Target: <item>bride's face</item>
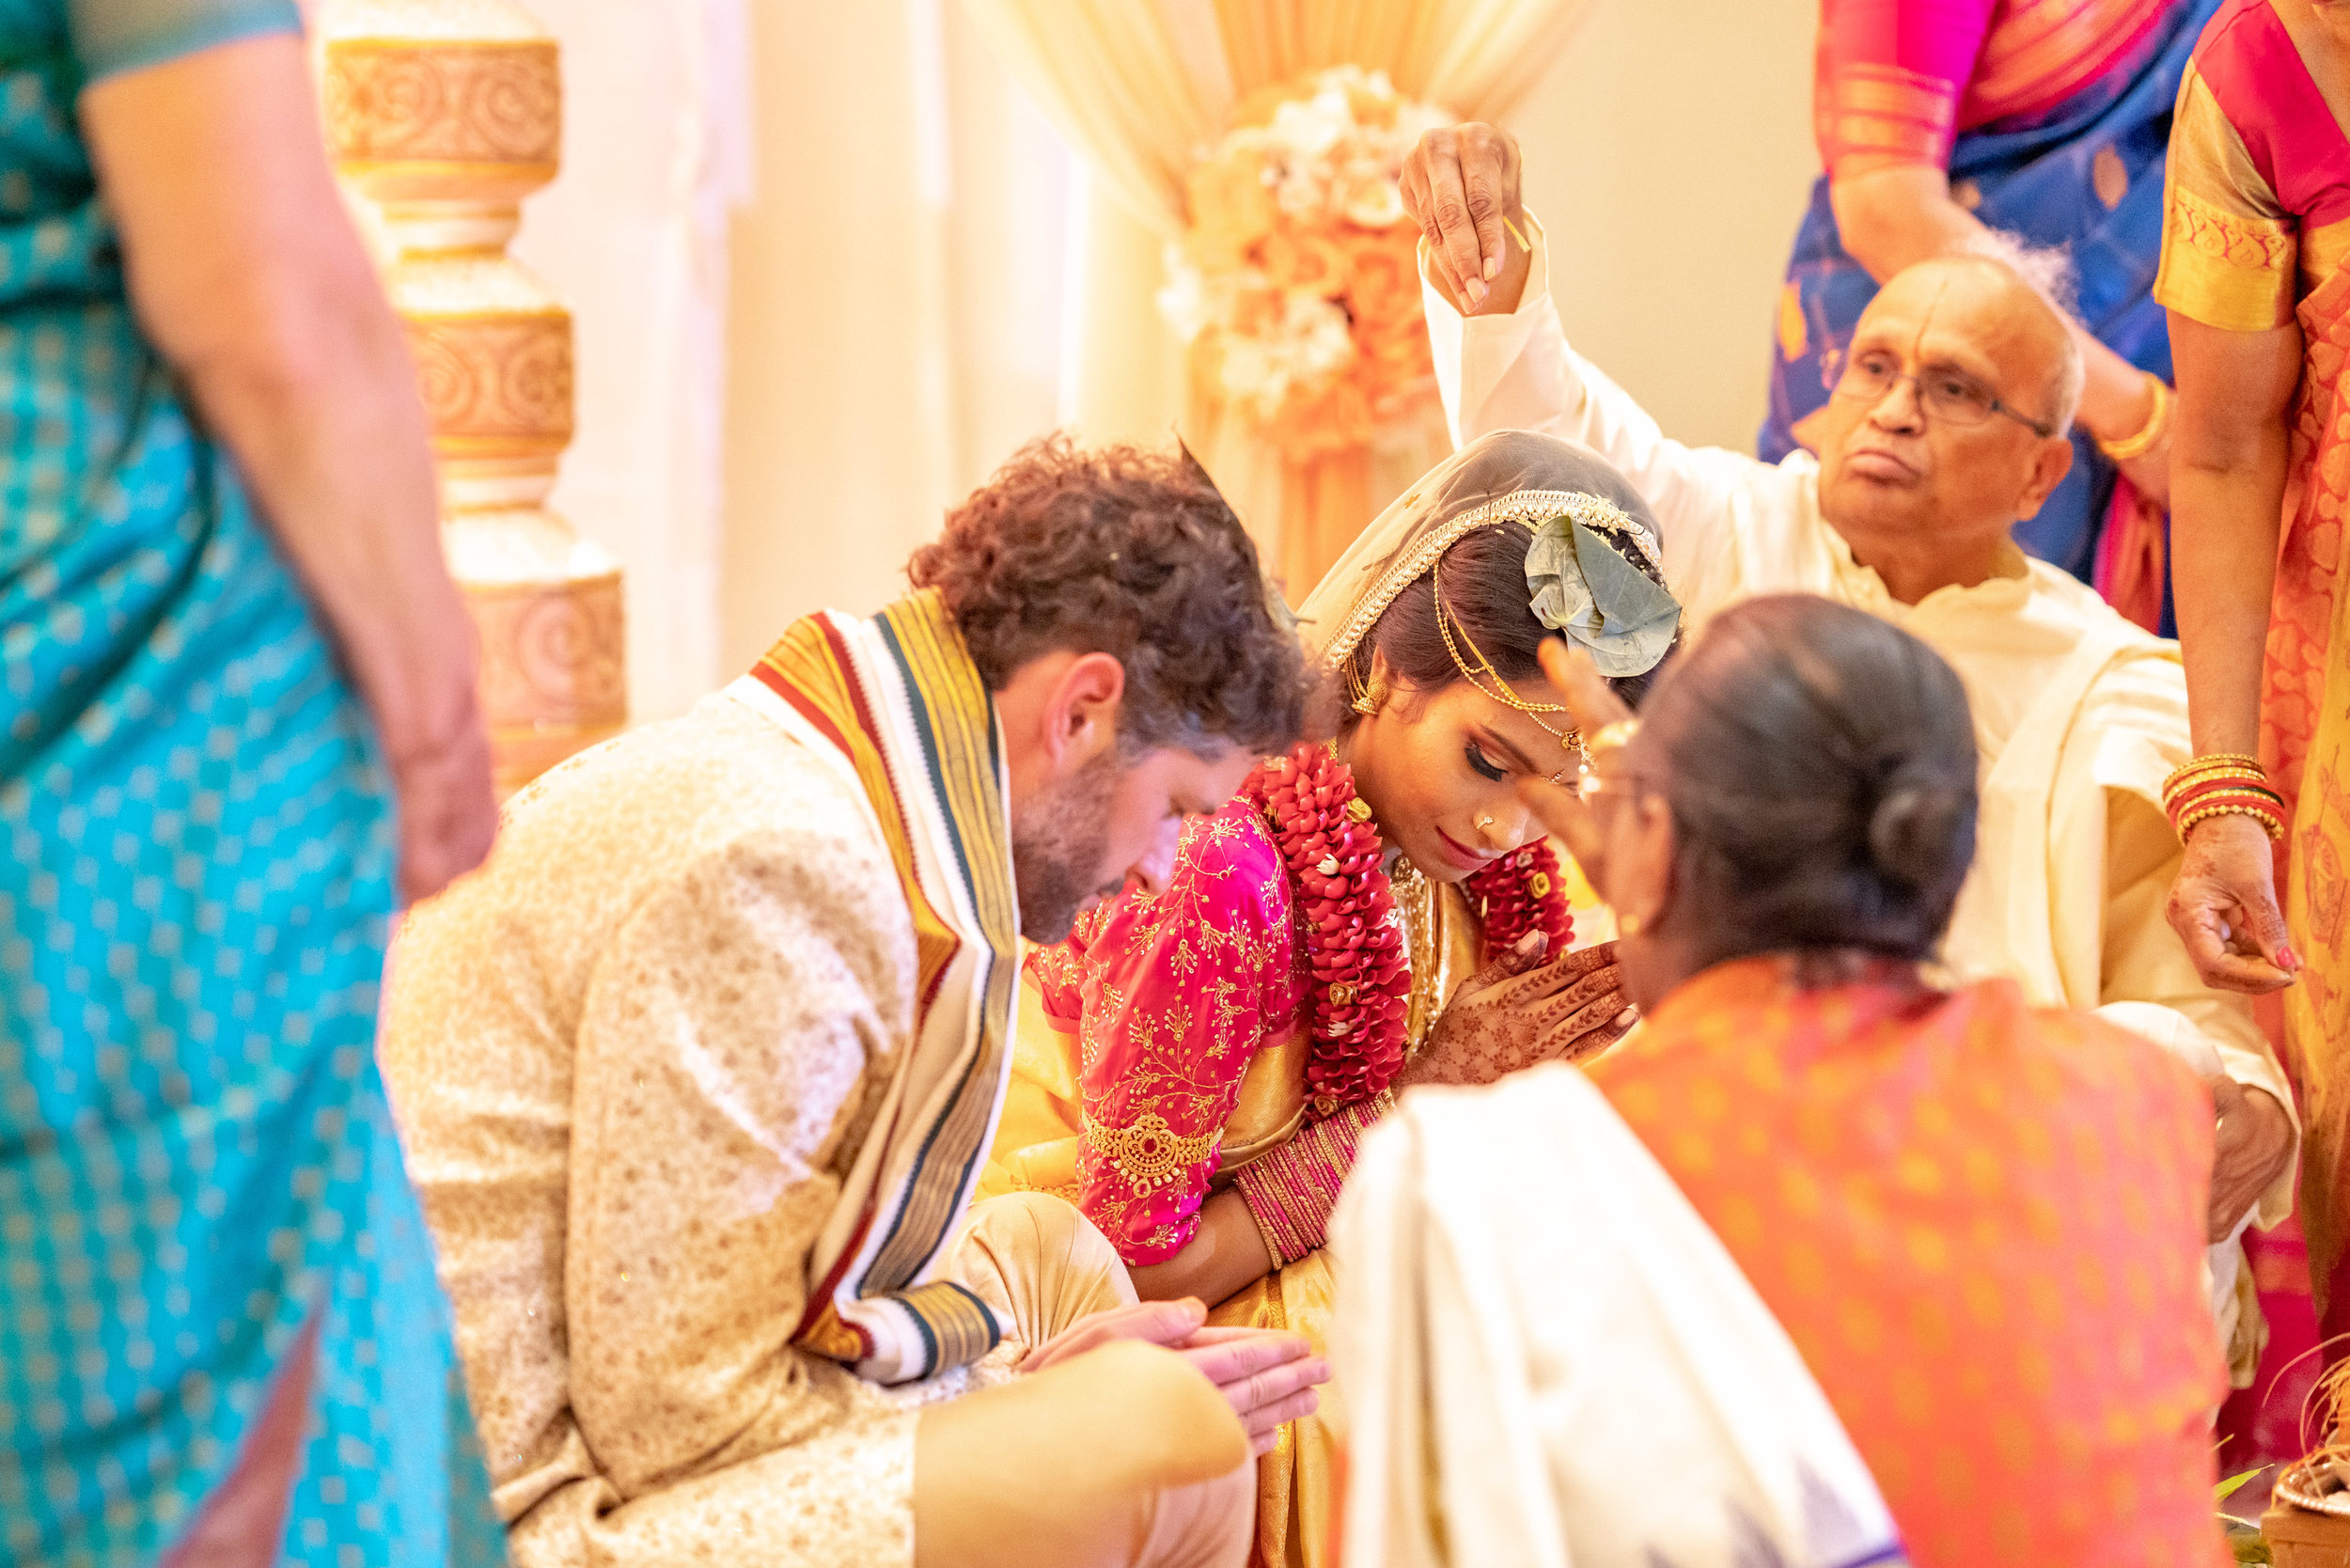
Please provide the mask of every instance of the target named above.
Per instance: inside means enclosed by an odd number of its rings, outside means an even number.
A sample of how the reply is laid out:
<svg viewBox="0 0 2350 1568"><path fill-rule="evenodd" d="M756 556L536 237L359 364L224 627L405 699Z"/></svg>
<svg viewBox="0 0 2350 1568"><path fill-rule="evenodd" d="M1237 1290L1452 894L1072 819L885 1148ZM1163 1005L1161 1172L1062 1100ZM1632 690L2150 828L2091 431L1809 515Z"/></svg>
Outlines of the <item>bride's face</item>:
<svg viewBox="0 0 2350 1568"><path fill-rule="evenodd" d="M1358 720L1343 750L1357 787L1386 839L1434 881L1455 882L1542 835L1542 828L1519 801L1516 785L1523 778L1550 776L1574 766L1574 757L1532 717L1481 693L1464 680L1432 690L1397 685L1379 712ZM1546 680L1512 681L1512 689L1528 702L1556 703L1560 699ZM1564 713L1543 715L1563 726Z"/></svg>

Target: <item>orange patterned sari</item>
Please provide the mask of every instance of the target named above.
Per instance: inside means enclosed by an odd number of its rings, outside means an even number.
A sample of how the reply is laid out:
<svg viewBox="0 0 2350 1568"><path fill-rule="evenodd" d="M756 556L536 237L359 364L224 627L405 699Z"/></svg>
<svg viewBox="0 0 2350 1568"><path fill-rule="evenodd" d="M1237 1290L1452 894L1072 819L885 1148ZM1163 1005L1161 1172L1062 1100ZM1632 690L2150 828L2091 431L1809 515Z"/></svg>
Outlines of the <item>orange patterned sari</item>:
<svg viewBox="0 0 2350 1568"><path fill-rule="evenodd" d="M2210 1419L2226 1387L2201 1286L2212 1104L2187 1071L2145 1043L2085 1014L2030 1008L2008 980L1940 994L1891 963L1840 983L1803 988L1785 954L1719 964L1672 992L1639 1032L1590 1067L1590 1075L1713 1231L1793 1341L1873 1475L1917 1568L1999 1563L2207 1564L2228 1560L2212 1518Z"/></svg>
<svg viewBox="0 0 2350 1568"><path fill-rule="evenodd" d="M2214 328L2259 332L2298 322L2306 355L2292 432L2291 463L2264 677L2263 753L2295 823L2288 845L2285 913L2306 969L2301 983L2283 995L2293 1066L2305 1114L2303 1221L2321 1307L2349 1229L2350 1082L2331 1043L2350 1037L2350 638L2339 587L2342 508L2350 499L2350 400L2344 400L2343 363L2350 351L2350 146L2268 0L2228 0L2203 33L2182 87L2171 143L2163 259L2154 295L2164 306Z"/></svg>

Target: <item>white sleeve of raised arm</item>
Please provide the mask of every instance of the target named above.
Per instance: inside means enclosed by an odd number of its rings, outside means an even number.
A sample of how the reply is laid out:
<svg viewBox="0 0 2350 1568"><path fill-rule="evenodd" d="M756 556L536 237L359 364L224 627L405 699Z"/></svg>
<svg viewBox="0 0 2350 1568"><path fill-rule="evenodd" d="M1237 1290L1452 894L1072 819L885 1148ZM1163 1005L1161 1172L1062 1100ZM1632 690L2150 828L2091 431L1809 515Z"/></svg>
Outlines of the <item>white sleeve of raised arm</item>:
<svg viewBox="0 0 2350 1568"><path fill-rule="evenodd" d="M1773 522L1807 511L1804 474L1719 447L1695 447L1669 438L1629 393L1570 346L1549 290L1546 240L1530 212L1526 227L1535 250L1518 307L1511 313L1463 318L1429 276L1424 243L1421 259L1423 296L1436 373L1453 439L1461 445L1495 430L1530 430L1563 437L1590 447L1620 469L1651 503L1664 529L1667 574L1685 593L1691 570L1703 562L1705 578L1744 576L1740 571L1722 572L1757 532L1777 533Z"/></svg>

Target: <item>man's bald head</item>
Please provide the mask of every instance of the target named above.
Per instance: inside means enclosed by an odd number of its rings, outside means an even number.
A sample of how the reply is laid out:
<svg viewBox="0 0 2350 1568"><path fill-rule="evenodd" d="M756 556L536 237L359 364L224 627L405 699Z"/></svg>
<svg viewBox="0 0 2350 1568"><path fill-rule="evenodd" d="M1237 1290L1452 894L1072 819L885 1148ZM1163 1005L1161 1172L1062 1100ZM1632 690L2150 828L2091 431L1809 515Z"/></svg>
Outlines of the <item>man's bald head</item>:
<svg viewBox="0 0 2350 1568"><path fill-rule="evenodd" d="M2034 515L2071 466L2075 449L2063 431L2078 402L2083 368L2066 318L2040 283L2005 257L1957 253L1916 264L1889 277L1856 323L1841 373L1818 424L1821 510L1861 559L1918 586L1979 581L2013 559L2012 526Z"/></svg>
<svg viewBox="0 0 2350 1568"><path fill-rule="evenodd" d="M2046 367L2039 379L2041 399L2025 410L2063 434L2068 432L2078 410L2085 382L2086 364L2069 324L2068 305L2072 290L2071 265L2060 251L2029 247L1998 231L1987 231L1964 247L1915 264L1888 281L1887 288L1915 273L1920 281L1967 271L1995 280L2019 329L2019 345Z"/></svg>

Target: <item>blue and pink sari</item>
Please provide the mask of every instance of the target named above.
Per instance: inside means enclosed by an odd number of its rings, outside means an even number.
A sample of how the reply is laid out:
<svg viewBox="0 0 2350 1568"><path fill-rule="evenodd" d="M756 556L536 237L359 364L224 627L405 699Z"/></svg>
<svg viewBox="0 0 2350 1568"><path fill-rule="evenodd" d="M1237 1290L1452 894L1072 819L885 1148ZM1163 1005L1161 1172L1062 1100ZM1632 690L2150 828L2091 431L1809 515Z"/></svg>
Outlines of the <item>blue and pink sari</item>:
<svg viewBox="0 0 2350 1568"><path fill-rule="evenodd" d="M1954 197L1990 227L2070 253L2077 277L2076 314L2092 334L2126 360L2169 381L2172 372L2164 312L2149 296L2160 256L2167 145L2181 78L2199 34L2221 0L1823 0L1815 78L1814 126L1824 166L1794 243L1778 311L1768 414L1757 442L1761 456L1775 462L1806 443L1806 423L1827 400L1823 356L1842 348L1878 285L1843 246L1828 195L1831 180L1902 163L1946 167ZM2073 471L2016 538L2029 551L2092 583L2126 614L2151 627L2169 622L2163 522L2077 429Z"/></svg>

